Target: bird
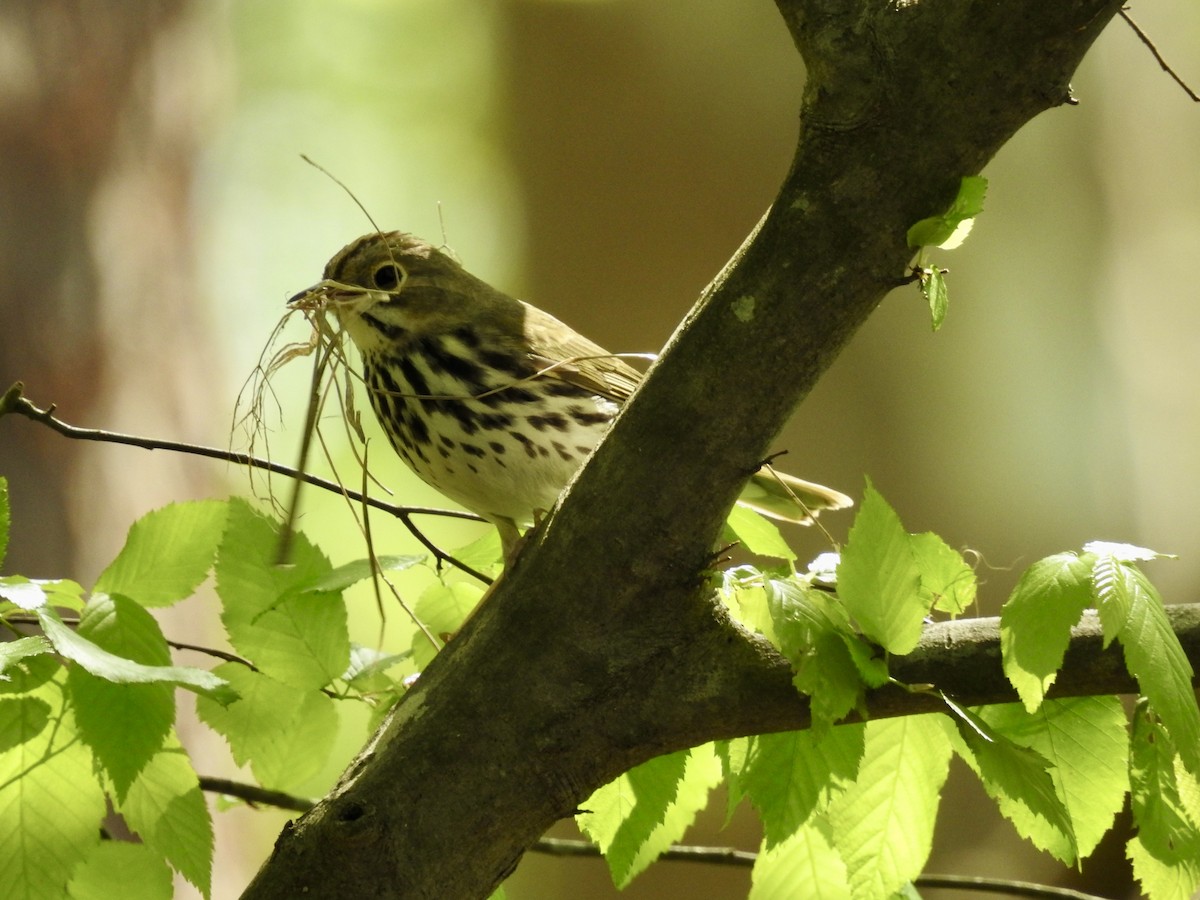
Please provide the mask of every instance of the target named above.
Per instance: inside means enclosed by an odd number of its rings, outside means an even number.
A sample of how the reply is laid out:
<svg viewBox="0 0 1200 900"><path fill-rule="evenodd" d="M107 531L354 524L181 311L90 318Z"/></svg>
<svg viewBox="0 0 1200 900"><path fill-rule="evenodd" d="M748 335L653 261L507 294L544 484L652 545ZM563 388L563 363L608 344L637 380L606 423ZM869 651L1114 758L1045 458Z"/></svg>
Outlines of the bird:
<svg viewBox="0 0 1200 900"><path fill-rule="evenodd" d="M290 308L330 312L358 351L369 401L396 454L428 485L498 527L506 561L518 550L521 531L547 513L644 377L641 372L543 310L512 297L470 273L447 252L412 234L395 231L370 233L348 244L328 261L321 282L289 299ZM765 467L750 475L738 502L774 519L807 524L820 512L853 505L845 494Z"/></svg>

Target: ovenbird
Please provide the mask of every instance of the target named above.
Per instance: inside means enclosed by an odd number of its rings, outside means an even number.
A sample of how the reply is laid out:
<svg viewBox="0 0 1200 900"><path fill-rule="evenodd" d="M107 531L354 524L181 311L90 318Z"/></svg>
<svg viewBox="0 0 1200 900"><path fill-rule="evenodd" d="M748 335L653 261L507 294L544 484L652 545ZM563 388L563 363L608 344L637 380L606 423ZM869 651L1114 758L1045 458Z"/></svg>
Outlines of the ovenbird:
<svg viewBox="0 0 1200 900"><path fill-rule="evenodd" d="M322 282L288 301L294 307L331 310L360 353L371 405L397 453L427 484L498 526L508 559L524 526L550 507L643 378L641 373L540 309L505 294L471 274L444 252L407 233L365 235L342 249L327 263ZM821 510L848 507L852 500L839 492L770 470L752 474L739 502L777 519L806 523Z"/></svg>

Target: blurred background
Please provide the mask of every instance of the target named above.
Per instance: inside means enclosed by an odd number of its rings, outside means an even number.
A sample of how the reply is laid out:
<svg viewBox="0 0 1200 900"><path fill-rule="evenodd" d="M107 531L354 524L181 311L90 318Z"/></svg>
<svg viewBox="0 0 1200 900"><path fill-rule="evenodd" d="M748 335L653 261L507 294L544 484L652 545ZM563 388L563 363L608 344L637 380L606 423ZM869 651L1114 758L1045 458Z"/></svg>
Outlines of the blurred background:
<svg viewBox="0 0 1200 900"><path fill-rule="evenodd" d="M380 225L445 240L473 272L538 304L613 351L656 351L772 200L794 148L803 68L769 0L259 0L255 2L10 0L0 7L0 389L23 379L28 397L76 424L207 444L246 446L246 433L233 427L235 402L292 294L317 281L328 257L372 226L342 190L299 158L305 152L346 182ZM988 207L964 247L937 260L952 269L950 317L936 336L915 288L891 295L777 440L790 470L857 495L868 473L911 531L933 530L980 555L981 613L994 614L1026 564L1091 539L1129 541L1182 555L1150 570L1169 602L1194 601L1200 576L1200 317L1196 267L1200 252L1200 115L1123 22L1113 21L1073 80L1080 106L1046 112L1018 134L989 167ZM198 458L66 440L24 419L0 421L0 474L10 479L14 529L5 572L94 580L139 514L173 500L251 491L245 472ZM1119 833L1074 876L1021 842L956 763L929 870L1070 883L1110 897L1130 896ZM216 897L234 896L254 873L285 816L243 809L218 814ZM603 863L528 856L508 884L511 898L614 897ZM623 894L632 898L745 896L747 872L675 863L655 865ZM1140 23L1194 87L1200 6L1136 7ZM302 360L273 380L281 410L266 417L271 455L290 464L298 446L308 372ZM363 555L347 509L309 492L302 526L338 563ZM200 598L173 610L163 627L177 640L220 642L213 601ZM754 816L742 813L723 831L719 798L690 836L693 843L757 847ZM404 503L442 505L436 494L405 474L378 440L372 462ZM184 736L201 773L237 774L222 744L200 733ZM482 534L475 525L429 520L429 534L451 547ZM349 601L362 619L355 638L371 644L379 632L366 594ZM374 539L391 553L414 550L411 538L379 520ZM809 557L824 549L817 534L788 534ZM434 579L418 570L403 588L417 594ZM394 615L388 638L405 647L408 636ZM352 729L341 762L364 736ZM307 338L297 319L285 339ZM849 517L828 524L842 538Z"/></svg>

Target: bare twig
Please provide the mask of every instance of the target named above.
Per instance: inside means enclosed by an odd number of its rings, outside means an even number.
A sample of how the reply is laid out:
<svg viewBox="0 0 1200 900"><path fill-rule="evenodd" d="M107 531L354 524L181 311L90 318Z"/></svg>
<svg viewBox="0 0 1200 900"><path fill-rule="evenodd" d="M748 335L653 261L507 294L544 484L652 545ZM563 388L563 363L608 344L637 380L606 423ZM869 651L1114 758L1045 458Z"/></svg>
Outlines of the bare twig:
<svg viewBox="0 0 1200 900"><path fill-rule="evenodd" d="M1193 102L1200 102L1200 95L1183 80L1166 61L1146 32L1141 29L1128 13L1126 8L1122 8L1118 13L1153 55L1163 71L1167 73L1184 91Z"/></svg>
<svg viewBox="0 0 1200 900"><path fill-rule="evenodd" d="M0 416L16 414L40 423L68 438L129 445L151 450L165 450L215 459L263 470L295 479L383 511L399 519L416 539L441 563L447 563L485 584L491 584L492 579L441 550L414 524L412 515L428 515L482 521L480 517L470 513L427 507L397 506L343 487L336 483L269 460L230 450L175 441L157 439L97 429L89 429L73 426L54 416L55 404L42 410L23 395L23 382L15 382L0 398Z"/></svg>
<svg viewBox="0 0 1200 900"><path fill-rule="evenodd" d="M209 776L199 776L199 784L202 790L234 797L244 800L251 805L259 805L270 806L302 813L307 812L313 805L313 801L279 791L266 789L255 785Z"/></svg>

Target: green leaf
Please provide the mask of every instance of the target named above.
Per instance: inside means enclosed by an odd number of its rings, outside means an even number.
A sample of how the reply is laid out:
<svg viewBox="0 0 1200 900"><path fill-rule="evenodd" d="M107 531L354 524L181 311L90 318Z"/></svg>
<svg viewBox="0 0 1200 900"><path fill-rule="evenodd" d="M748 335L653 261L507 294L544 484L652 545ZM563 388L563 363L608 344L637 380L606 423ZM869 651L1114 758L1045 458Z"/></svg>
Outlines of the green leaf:
<svg viewBox="0 0 1200 900"><path fill-rule="evenodd" d="M26 659L51 652L52 648L48 641L39 635L20 638L10 642L0 643L0 676L5 680L11 680L12 675L6 674L10 668L16 666Z"/></svg>
<svg viewBox="0 0 1200 900"><path fill-rule="evenodd" d="M126 595L145 607L157 607L170 605L192 594L209 572L224 525L227 506L226 501L205 500L175 503L148 513L130 527L124 548L98 578L93 591Z"/></svg>
<svg viewBox="0 0 1200 900"><path fill-rule="evenodd" d="M339 592L359 582L372 577L376 570L370 559L362 559L344 564L316 577L309 582L290 586L288 596L304 594ZM397 571L409 568L424 561L425 555L386 555L377 557L378 571Z"/></svg>
<svg viewBox="0 0 1200 900"><path fill-rule="evenodd" d="M720 781L720 766L710 744L656 758L636 767L597 791L580 806L589 811L576 816L580 829L602 849L616 886L621 889L681 837L698 812L706 804L709 791Z"/></svg>
<svg viewBox="0 0 1200 900"><path fill-rule="evenodd" d="M769 609L780 648L795 670L793 682L799 691L810 696L814 729L820 731L840 720L857 707L864 696L866 685L849 645L861 643L851 628L848 616L843 606L825 592L809 588L797 580L767 579L764 584ZM886 680L886 663L876 660L883 669L883 679ZM862 649L864 657L871 651L863 644Z"/></svg>
<svg viewBox="0 0 1200 900"><path fill-rule="evenodd" d="M78 609L82 607L83 587L77 583L66 579L45 580L41 579L31 579L18 575L0 577L0 599L6 600L25 610L34 611L48 605Z"/></svg>
<svg viewBox="0 0 1200 900"><path fill-rule="evenodd" d="M1038 708L1056 677L1070 640L1070 630L1080 619L1083 612L1092 602L1091 573L1094 556L1080 557L1073 553L1062 553L1037 561L1025 571L1001 612L1001 645L1004 670L1027 710L1032 711Z"/></svg>
<svg viewBox="0 0 1200 900"><path fill-rule="evenodd" d="M1178 748L1182 761L1193 774L1200 774L1200 713L1192 685L1193 669L1167 617L1162 599L1157 590L1135 565L1120 562L1115 556L1099 556L1096 561L1093 577L1101 621L1106 635L1112 634L1120 638L1127 668L1137 681L1141 694L1147 697Z"/></svg>
<svg viewBox="0 0 1200 900"><path fill-rule="evenodd" d="M1200 889L1200 859L1181 859L1173 863L1164 863L1153 856L1136 835L1127 845L1126 854L1132 865L1134 876L1142 887L1142 894L1155 900L1194 900L1196 891Z"/></svg>
<svg viewBox="0 0 1200 900"><path fill-rule="evenodd" d="M864 726L860 724L834 726L819 737L808 731L760 735L750 739L750 748L738 781L762 818L766 846L770 848L787 839L835 794L843 790L858 776L864 745Z"/></svg>
<svg viewBox="0 0 1200 900"><path fill-rule="evenodd" d="M71 711L63 706L62 684L47 682L31 696L45 706L22 705L20 723L6 722L10 739L13 727L24 732L10 750L0 755L0 896L8 900L40 900L62 896L73 871L99 841L101 822L105 814L105 795L93 775L91 755L77 737ZM44 707L50 708L50 725L44 721Z"/></svg>
<svg viewBox="0 0 1200 900"><path fill-rule="evenodd" d="M1078 859L1078 849L1070 817L1050 774L1051 763L1037 751L1017 744L994 729L974 711L961 707L944 697L963 743L964 758L980 778L985 791L996 801L1001 813L1011 821L1021 835L1069 865Z"/></svg>
<svg viewBox="0 0 1200 900"><path fill-rule="evenodd" d="M1036 712L1029 713L1019 704L994 705L977 710L978 715L993 729L1021 746L1031 748L1051 763L1050 773L1057 795L1062 799L1072 824L1080 859L1090 855L1111 826L1122 806L1129 787L1128 766L1129 745L1124 708L1117 697L1085 697L1045 702ZM1043 836L1042 842L1048 843L1052 838Z"/></svg>
<svg viewBox="0 0 1200 900"><path fill-rule="evenodd" d="M77 666L68 671L68 684L74 701L80 734L108 773L118 797L122 798L140 771L161 748L175 718L174 686L164 683L115 683ZM145 666L166 667L171 662L170 652L157 623L148 612L129 598L96 594L85 607L76 634L104 651Z"/></svg>
<svg viewBox="0 0 1200 900"><path fill-rule="evenodd" d="M453 551L451 555L461 563L484 574L497 575L503 566L503 555L498 531L494 528L488 528L478 539Z"/></svg>
<svg viewBox="0 0 1200 900"><path fill-rule="evenodd" d="M910 537L904 530L897 515L868 481L862 504L851 529L838 568L838 594L865 635L892 653L906 654L914 649L920 637L928 607L920 592L921 575L914 558Z"/></svg>
<svg viewBox="0 0 1200 900"><path fill-rule="evenodd" d="M473 584L465 582L455 582L448 585L438 581L425 590L415 606L415 615L439 641L455 633L478 603L484 591ZM411 648L417 670L423 670L432 660L440 648L433 646L424 632L419 629L413 632Z"/></svg>
<svg viewBox="0 0 1200 900"><path fill-rule="evenodd" d="M1177 559L1176 555L1163 553L1131 544L1118 542L1093 541L1085 544L1083 548L1084 552L1097 556L1107 555L1115 557L1122 562L1148 561L1158 559Z"/></svg>
<svg viewBox="0 0 1200 900"><path fill-rule="evenodd" d="M0 475L0 566L4 561L8 544L11 521L11 517L9 496L7 479Z"/></svg>
<svg viewBox="0 0 1200 900"><path fill-rule="evenodd" d="M734 505L726 519L726 524L740 543L750 552L757 555L787 560L796 560L796 554L787 544L777 527L769 520L749 507Z"/></svg>
<svg viewBox="0 0 1200 900"><path fill-rule="evenodd" d="M312 584L333 570L327 560L300 532L293 537L291 562L283 567L275 563L279 531L278 524L259 513L242 500L229 500L228 516L215 567L217 590L223 604L221 617L235 649L271 677L300 688L319 688L344 674L350 657L346 610L338 593L293 594L293 588Z"/></svg>
<svg viewBox="0 0 1200 900"><path fill-rule="evenodd" d="M238 700L224 707L201 698L197 703L197 712L201 719L226 738L236 762L241 765L249 764L261 785L280 790L288 790L308 781L324 769L339 729L338 717L331 698L316 690L300 689L234 663L226 663L215 670L226 678L239 695Z"/></svg>
<svg viewBox="0 0 1200 900"><path fill-rule="evenodd" d="M51 707L45 701L33 696L23 696L10 699L0 699L0 755L25 742L37 738L50 721Z"/></svg>
<svg viewBox="0 0 1200 900"><path fill-rule="evenodd" d="M1174 865L1185 859L1200 860L1200 833L1197 822L1192 819L1182 797L1176 768L1177 748L1169 734L1156 719L1146 701L1141 700L1134 713L1129 772L1131 791L1131 808L1140 844L1154 858L1167 865Z"/></svg>
<svg viewBox="0 0 1200 900"><path fill-rule="evenodd" d="M166 749L156 754L131 787L125 800L119 807L128 824L151 849L162 856L206 897L210 895L214 839L211 819L196 774L186 753L172 735Z"/></svg>
<svg viewBox="0 0 1200 900"><path fill-rule="evenodd" d="M867 722L863 755L856 781L832 799L827 813L831 840L846 864L854 897L888 897L921 872L929 855L941 790L948 773L951 747L944 721L934 714Z"/></svg>
<svg viewBox="0 0 1200 900"><path fill-rule="evenodd" d="M118 841L105 841L93 847L70 881L67 891L71 900L111 900L118 897L122 900L171 900L173 893L171 870L163 858L145 845Z"/></svg>
<svg viewBox="0 0 1200 900"><path fill-rule="evenodd" d="M935 265L919 270L919 287L930 309L932 331L937 332L943 324L948 310L948 289L945 276L945 271Z"/></svg>
<svg viewBox="0 0 1200 900"><path fill-rule="evenodd" d="M910 539L914 560L920 573L921 590L926 596L926 603L933 608L957 616L975 603L977 582L974 570L967 564L960 553L952 548L939 536L931 532L911 535Z"/></svg>
<svg viewBox="0 0 1200 900"><path fill-rule="evenodd" d="M7 670L0 682L0 696L9 695L20 695L30 693L63 672L63 666L58 657L51 652L26 657ZM36 640L46 641L39 635Z"/></svg>
<svg viewBox="0 0 1200 900"><path fill-rule="evenodd" d="M969 221L982 212L987 183L986 178L979 176L968 176L961 179L958 193L950 208L940 215L920 220L908 229L907 236L908 246L915 249L925 246L940 246L946 249L952 249L960 244L965 237L964 231L969 231Z"/></svg>
<svg viewBox="0 0 1200 900"><path fill-rule="evenodd" d="M341 678L357 690L365 692L378 692L395 690L396 682L386 674L388 669L412 658L411 650L398 653L388 653L352 642L349 667Z"/></svg>
<svg viewBox="0 0 1200 900"><path fill-rule="evenodd" d="M130 684L144 684L161 683L174 685L225 701L231 698L224 681L211 673L197 668L170 666L146 666L111 653L66 626L52 609L44 608L37 611L39 619L46 636L61 655L76 662L93 675L115 683Z"/></svg>
<svg viewBox="0 0 1200 900"><path fill-rule="evenodd" d="M752 884L748 900L795 900L800 897L809 900L852 900L846 864L831 842L828 822L824 818L802 825L794 834L770 848L763 846L751 872Z"/></svg>

